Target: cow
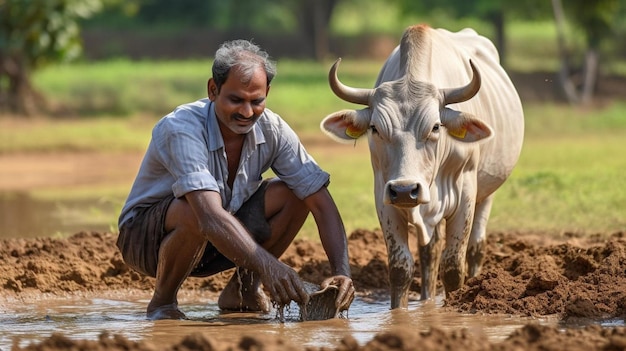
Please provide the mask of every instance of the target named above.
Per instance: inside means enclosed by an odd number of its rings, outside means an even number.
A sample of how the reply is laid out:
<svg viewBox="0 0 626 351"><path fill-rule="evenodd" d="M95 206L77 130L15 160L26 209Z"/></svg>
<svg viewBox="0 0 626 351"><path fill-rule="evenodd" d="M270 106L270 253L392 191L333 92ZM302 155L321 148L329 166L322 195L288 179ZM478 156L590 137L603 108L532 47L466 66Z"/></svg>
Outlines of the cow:
<svg viewBox="0 0 626 351"><path fill-rule="evenodd" d="M420 300L434 300L439 276L442 280L445 296L461 287L466 279L479 273L483 262L486 230L495 192L508 178L517 162L522 148L524 129L523 109L518 93L499 61L498 52L491 41L468 28L455 32L420 24L408 27L403 33L400 43L387 58L372 89L350 87L337 80L339 58L329 70L329 84L335 95L346 102L367 106L359 110L341 110L328 115L321 121L321 130L337 141L350 143L367 134L374 179L374 196L377 214L387 247L391 308L407 308L409 287L414 274L415 262L408 244L409 225L416 228L421 278Z"/></svg>

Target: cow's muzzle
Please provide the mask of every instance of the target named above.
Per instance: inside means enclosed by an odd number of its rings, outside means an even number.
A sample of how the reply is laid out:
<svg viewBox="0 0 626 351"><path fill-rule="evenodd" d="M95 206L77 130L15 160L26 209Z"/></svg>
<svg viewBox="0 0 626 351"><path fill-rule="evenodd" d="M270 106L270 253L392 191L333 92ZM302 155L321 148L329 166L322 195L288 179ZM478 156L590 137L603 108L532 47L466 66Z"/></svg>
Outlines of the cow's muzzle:
<svg viewBox="0 0 626 351"><path fill-rule="evenodd" d="M388 200L388 203L398 207L414 207L420 204L427 203L429 200L429 195L425 188L419 182L393 181L387 183L385 191L386 192L385 196Z"/></svg>

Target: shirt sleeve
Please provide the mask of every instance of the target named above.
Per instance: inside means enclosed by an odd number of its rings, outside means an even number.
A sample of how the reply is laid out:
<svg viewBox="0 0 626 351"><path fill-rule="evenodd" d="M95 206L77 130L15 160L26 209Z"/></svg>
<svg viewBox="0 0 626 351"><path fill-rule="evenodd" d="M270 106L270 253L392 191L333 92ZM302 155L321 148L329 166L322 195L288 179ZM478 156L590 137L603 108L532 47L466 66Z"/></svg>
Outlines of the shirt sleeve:
<svg viewBox="0 0 626 351"><path fill-rule="evenodd" d="M208 151L202 134L193 128L185 127L185 125L177 125L177 122L172 119L163 123L153 134L153 139L156 143L158 152L164 166L172 176L175 181L172 186L172 190L175 197L181 197L189 192L197 190L210 190L220 192L220 189L216 180L207 167Z"/></svg>
<svg viewBox="0 0 626 351"><path fill-rule="evenodd" d="M316 192L324 186L328 185L330 177L328 173L322 170L311 155L307 152L294 131L284 122L278 124L278 151L277 156L273 163L272 168L275 174L288 185L298 198L303 199Z"/></svg>

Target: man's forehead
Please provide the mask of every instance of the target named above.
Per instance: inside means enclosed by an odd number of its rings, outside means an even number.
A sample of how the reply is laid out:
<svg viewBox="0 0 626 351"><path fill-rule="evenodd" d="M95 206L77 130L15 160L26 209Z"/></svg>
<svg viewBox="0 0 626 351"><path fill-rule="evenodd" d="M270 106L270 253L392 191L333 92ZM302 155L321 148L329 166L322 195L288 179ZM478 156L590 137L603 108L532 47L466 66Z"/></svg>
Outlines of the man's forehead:
<svg viewBox="0 0 626 351"><path fill-rule="evenodd" d="M265 86L267 79L267 75L263 67L258 65L252 66L246 66L236 65L231 68L225 83L232 82L232 83L239 82L248 85L255 80L262 81Z"/></svg>

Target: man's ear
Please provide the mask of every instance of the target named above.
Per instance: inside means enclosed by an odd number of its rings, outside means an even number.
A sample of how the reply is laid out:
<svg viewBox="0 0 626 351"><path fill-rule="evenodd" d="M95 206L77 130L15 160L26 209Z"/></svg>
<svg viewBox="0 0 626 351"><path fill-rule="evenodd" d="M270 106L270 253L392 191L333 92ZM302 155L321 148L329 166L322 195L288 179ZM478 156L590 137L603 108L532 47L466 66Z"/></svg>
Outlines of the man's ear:
<svg viewBox="0 0 626 351"><path fill-rule="evenodd" d="M213 78L210 78L207 83L207 92L208 98L212 101L214 101L216 98L218 94L218 90Z"/></svg>
<svg viewBox="0 0 626 351"><path fill-rule="evenodd" d="M332 113L323 119L320 125L322 131L334 140L343 143L348 143L353 142L367 132L369 120L367 118L365 123L361 122L363 118L358 118L360 114L365 112L362 110L343 110Z"/></svg>

